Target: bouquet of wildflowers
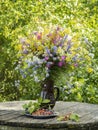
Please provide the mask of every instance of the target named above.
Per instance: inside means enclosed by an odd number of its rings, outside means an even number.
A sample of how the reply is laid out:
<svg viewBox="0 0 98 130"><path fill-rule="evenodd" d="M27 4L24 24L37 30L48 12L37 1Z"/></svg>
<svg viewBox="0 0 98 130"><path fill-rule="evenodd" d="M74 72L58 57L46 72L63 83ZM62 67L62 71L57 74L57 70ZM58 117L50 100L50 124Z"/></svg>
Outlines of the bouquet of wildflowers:
<svg viewBox="0 0 98 130"><path fill-rule="evenodd" d="M35 82L40 82L45 80L46 79L56 75L57 72L58 74L58 69L61 71L65 69L66 70L70 67L74 69L75 67L79 66L80 62L82 59L84 53L87 54L88 52L87 50L83 48L83 44L80 42L76 40L76 36L69 36L69 33L68 35L67 30L59 27L53 27L51 28L46 28L41 30L35 31L34 31L26 37L21 37L20 40L19 48L20 48L19 52L20 58L19 65L21 74L25 77L28 75L32 77L33 78Z"/></svg>

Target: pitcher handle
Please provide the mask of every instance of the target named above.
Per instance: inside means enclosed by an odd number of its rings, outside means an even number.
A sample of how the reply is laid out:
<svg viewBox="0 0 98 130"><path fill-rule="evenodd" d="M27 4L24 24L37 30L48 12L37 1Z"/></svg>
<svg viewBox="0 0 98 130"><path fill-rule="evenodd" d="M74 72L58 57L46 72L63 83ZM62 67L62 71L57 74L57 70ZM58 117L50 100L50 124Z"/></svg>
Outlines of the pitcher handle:
<svg viewBox="0 0 98 130"><path fill-rule="evenodd" d="M59 94L60 92L58 87L54 87L55 90L56 88L57 94L55 100L56 102L58 100L59 96Z"/></svg>

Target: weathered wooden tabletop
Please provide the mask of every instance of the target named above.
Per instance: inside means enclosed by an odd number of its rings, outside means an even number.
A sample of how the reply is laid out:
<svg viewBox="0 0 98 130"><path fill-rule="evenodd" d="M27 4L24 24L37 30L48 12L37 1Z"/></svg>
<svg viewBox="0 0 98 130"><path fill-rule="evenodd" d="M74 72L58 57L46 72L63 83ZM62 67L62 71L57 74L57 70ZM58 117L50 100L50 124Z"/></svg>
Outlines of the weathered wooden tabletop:
<svg viewBox="0 0 98 130"><path fill-rule="evenodd" d="M70 112L74 112L80 115L80 118L78 122L70 121L72 120L66 121L58 121L57 118L45 119L37 119L29 118L23 115L23 110L22 105L27 102L30 102L28 101L15 101L11 102L8 102L0 103L0 130L40 130L38 129L47 130L82 130L98 130L98 105L84 103L74 102L63 102L61 101L57 102L54 108L54 109L57 113L58 111L60 115L65 115Z"/></svg>

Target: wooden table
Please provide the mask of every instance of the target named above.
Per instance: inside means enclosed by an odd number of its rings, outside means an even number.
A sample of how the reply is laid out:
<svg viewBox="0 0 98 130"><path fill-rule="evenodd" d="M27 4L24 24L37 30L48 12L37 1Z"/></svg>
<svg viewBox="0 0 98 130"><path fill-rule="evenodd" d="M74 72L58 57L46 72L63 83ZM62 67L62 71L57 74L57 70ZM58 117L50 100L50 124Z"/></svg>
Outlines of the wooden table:
<svg viewBox="0 0 98 130"><path fill-rule="evenodd" d="M80 118L78 122L70 121L72 120L66 121L58 121L57 118L45 119L36 119L25 117L23 114L23 110L22 106L25 102L26 103L30 101L14 101L12 102L8 102L0 103L0 130L98 130L98 105L84 103L74 102L64 102L60 101L56 103L54 110L60 113L60 115L62 115L66 114L70 112L74 112L80 115Z"/></svg>

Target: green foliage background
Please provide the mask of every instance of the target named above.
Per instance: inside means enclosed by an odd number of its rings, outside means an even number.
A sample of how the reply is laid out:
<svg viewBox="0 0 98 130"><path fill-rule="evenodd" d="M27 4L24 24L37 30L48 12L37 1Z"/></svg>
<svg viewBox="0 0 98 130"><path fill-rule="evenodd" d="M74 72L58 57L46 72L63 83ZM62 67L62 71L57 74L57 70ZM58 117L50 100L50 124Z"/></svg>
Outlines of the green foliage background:
<svg viewBox="0 0 98 130"><path fill-rule="evenodd" d="M86 69L86 64L82 67L75 70L70 70L72 69L67 70L66 75L59 74L58 79L62 79L59 83L59 80L58 80L55 85L56 85L60 88L61 92L60 100L72 100L77 101L94 103L98 103L98 47L98 0L62 0L7 0L1 0L0 3L0 53L1 51L0 58L0 101L12 100L35 99L39 96L38 94L40 91L40 87L36 84L34 83L32 79L29 78L23 79L17 70L15 69L19 60L17 56L17 45L19 42L18 37L20 36L24 36L29 35L27 34L36 29L39 26L45 27L43 26L47 25L58 25L69 29L78 34L76 35L83 38L87 41L89 51L94 54L94 57L92 57L92 61L91 68L93 68L93 72L89 73ZM66 77L66 84L65 82L65 78L63 77Z"/></svg>

